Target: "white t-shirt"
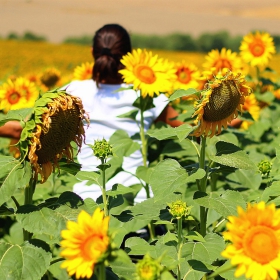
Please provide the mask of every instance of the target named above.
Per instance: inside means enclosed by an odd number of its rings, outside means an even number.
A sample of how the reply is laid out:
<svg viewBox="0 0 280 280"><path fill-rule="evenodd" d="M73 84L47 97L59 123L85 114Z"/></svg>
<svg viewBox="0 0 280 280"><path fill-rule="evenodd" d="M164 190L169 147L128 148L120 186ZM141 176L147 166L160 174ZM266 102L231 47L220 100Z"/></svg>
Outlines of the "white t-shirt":
<svg viewBox="0 0 280 280"><path fill-rule="evenodd" d="M85 125L85 142L87 143L82 145L81 150L77 157L79 162L82 166L81 170L86 171L100 171L95 167L100 164L100 160L95 157L92 150L87 144L94 144L95 140L109 139L116 130L124 130L130 137L139 132L140 114L136 117L137 122L128 118L119 118L118 116L129 112L136 109L133 104L137 97L137 93L133 90L116 91L120 88L127 87L125 84L117 85L100 84L98 89L94 80L85 80L83 81L74 81L65 87L67 93L81 98L85 111L89 114L90 122L89 126ZM162 94L155 98L153 102L155 107L144 112L144 123L145 131L149 129L154 120L159 116L168 103L168 98ZM95 200L102 194L99 185L87 185L87 181L82 181L74 185L73 191L79 195L84 199L89 197ZM128 187L132 185L139 184L139 179L126 172L121 171L106 183L106 190L111 189L114 184L118 183ZM143 165L142 155L140 149L128 157L124 157L122 168L135 175L137 167ZM143 201L146 197L146 193L143 188L136 197L135 202Z"/></svg>

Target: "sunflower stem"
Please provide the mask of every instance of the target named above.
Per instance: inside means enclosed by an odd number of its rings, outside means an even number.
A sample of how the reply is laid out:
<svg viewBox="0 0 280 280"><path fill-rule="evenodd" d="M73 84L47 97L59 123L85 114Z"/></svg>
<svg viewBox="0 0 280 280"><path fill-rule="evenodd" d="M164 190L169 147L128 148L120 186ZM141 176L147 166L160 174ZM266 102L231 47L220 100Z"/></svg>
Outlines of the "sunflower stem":
<svg viewBox="0 0 280 280"><path fill-rule="evenodd" d="M204 206L200 206L200 234L203 236L207 235L206 234L207 213L207 211L205 207ZM206 138L205 136L201 136L201 140L200 143L201 147L199 161L199 168L205 170L205 161L206 143ZM204 177L200 180L199 185L199 191L204 192L206 192L207 174L207 172Z"/></svg>
<svg viewBox="0 0 280 280"><path fill-rule="evenodd" d="M182 237L182 218L178 218L180 219L177 219L177 232L178 236L177 253L177 258L178 262L177 271L177 279L180 280L181 280L180 262L181 256L181 249L183 244L182 243L183 238Z"/></svg>
<svg viewBox="0 0 280 280"><path fill-rule="evenodd" d="M108 204L106 193L106 184L105 169L103 168L101 169L102 177L102 196L104 208L104 215L107 216L109 215ZM106 162L107 161L103 158L101 158L102 165L104 165Z"/></svg>
<svg viewBox="0 0 280 280"><path fill-rule="evenodd" d="M33 198L33 196L37 182L37 176L32 176L29 182L29 185L25 187L24 192L24 205L27 205L32 204ZM30 239L32 235L32 234L24 229L23 230L23 235L24 241L26 241Z"/></svg>
<svg viewBox="0 0 280 280"><path fill-rule="evenodd" d="M96 270L96 275L98 280L106 280L106 271L105 267L104 262L103 262L99 264Z"/></svg>

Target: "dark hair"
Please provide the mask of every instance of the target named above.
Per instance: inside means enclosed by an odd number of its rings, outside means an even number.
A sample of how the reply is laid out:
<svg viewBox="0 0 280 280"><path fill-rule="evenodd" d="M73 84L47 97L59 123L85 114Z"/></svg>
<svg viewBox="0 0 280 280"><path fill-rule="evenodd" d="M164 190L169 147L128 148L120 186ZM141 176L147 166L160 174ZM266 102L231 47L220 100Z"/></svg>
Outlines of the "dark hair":
<svg viewBox="0 0 280 280"><path fill-rule="evenodd" d="M92 76L93 80L95 80L97 84L102 82L109 83L122 83L122 76L117 72L125 67L119 62L124 55L131 51L131 44L130 37L127 31L121 26L117 24L108 24L97 30L93 39L93 51L94 63Z"/></svg>

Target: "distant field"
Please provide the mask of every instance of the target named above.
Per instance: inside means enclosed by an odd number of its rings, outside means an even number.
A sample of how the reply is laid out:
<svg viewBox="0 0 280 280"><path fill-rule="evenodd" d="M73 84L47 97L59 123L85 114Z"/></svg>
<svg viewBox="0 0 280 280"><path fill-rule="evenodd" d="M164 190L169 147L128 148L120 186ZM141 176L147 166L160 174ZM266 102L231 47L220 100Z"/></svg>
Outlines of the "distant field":
<svg viewBox="0 0 280 280"><path fill-rule="evenodd" d="M45 42L19 41L14 41L0 40L0 59L1 63L0 72L0 81L5 81L10 75L23 76L31 74L37 74L45 70L46 68L53 67L60 71L62 76L68 76L72 74L75 67L85 62L91 62L92 60L90 49L90 46L86 46L62 44L53 44ZM166 58L172 61L177 62L183 60L194 63L200 70L206 54L199 53L177 52L157 50L158 51L153 50L153 53L157 54L161 57ZM280 54L276 54L270 64L270 67L279 73L280 73Z"/></svg>

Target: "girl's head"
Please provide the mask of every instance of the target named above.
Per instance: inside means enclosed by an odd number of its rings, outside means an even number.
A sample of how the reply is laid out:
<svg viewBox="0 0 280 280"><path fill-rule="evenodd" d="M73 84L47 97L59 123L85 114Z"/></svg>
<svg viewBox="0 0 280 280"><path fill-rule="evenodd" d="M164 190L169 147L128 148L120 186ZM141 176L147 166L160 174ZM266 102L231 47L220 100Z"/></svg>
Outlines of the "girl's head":
<svg viewBox="0 0 280 280"><path fill-rule="evenodd" d="M98 83L116 84L122 83L122 76L117 72L124 67L120 61L123 55L124 55L131 51L131 46L130 37L127 31L121 26L117 24L108 24L97 30L93 39L93 48L92 52L94 59L93 75L93 79Z"/></svg>

